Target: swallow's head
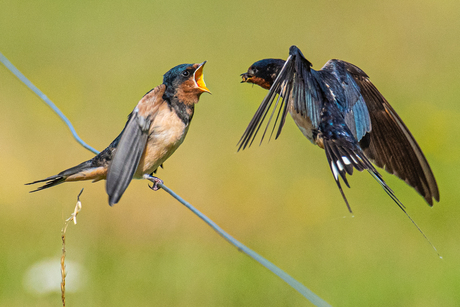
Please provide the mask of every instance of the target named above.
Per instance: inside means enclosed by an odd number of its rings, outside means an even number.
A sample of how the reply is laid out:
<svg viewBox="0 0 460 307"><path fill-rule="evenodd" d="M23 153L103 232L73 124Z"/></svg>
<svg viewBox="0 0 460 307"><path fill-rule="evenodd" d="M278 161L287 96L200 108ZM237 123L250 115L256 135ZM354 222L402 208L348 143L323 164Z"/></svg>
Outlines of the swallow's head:
<svg viewBox="0 0 460 307"><path fill-rule="evenodd" d="M182 64L173 68L166 73L163 78L163 83L167 87L166 91L169 95L177 97L181 101L187 104L196 103L202 93L206 92L210 93L210 90L206 86L203 75L203 68L206 62L201 63L191 64Z"/></svg>
<svg viewBox="0 0 460 307"><path fill-rule="evenodd" d="M242 79L241 83L252 83L260 86L265 89L269 89L274 82L285 62L284 60L278 59L265 59L256 62L250 66L246 73L241 74Z"/></svg>

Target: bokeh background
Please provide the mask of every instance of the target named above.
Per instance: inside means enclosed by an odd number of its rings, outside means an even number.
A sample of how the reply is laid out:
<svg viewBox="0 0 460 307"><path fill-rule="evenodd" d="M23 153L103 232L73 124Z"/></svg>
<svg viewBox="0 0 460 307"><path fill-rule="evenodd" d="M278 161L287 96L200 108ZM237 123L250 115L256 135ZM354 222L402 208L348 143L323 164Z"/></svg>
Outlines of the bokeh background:
<svg viewBox="0 0 460 307"><path fill-rule="evenodd" d="M427 1L229 1L28 1L2 0L0 12L0 51L64 111L85 141L101 151L124 127L126 117L144 93L162 82L162 75L175 64L208 61L203 73L212 94L202 96L186 141L158 173L165 183L243 243L263 255L334 306L460 306L460 217L458 180L460 119L459 95L460 37L460 4L459 0ZM67 300L68 306L311 306L302 296L257 263L236 250L164 191L152 192L144 181L134 181L115 208L108 207L104 183L72 183L30 195L24 183L50 176L93 156L74 141L63 123L38 98L0 64L0 306L60 306L59 263L61 244L60 232L64 220L73 210L79 190L85 188L77 226L70 225L67 232L68 285ZM269 57L286 58L290 45L297 45L318 70L331 57L355 63L366 72L408 125L430 162L440 188L441 202L431 208L407 184L385 173L384 177L444 258L440 259L428 243L367 172L356 174L350 179L352 188L345 191L355 213L354 218L348 213L331 175L323 152L305 139L289 117L280 139L237 153L236 144L266 92L260 88L240 83L240 76L254 61Z"/></svg>

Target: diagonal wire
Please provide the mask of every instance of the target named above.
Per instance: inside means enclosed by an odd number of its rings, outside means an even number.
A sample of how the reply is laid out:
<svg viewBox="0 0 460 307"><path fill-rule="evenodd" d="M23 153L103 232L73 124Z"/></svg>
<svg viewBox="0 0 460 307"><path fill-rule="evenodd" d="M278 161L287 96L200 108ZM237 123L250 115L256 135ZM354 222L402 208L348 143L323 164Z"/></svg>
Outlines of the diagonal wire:
<svg viewBox="0 0 460 307"><path fill-rule="evenodd" d="M195 214L206 223L215 231L227 241L241 251L258 262L276 275L288 284L316 306L323 307L331 306L326 302L306 287L269 261L264 258L232 237L214 222L199 211L162 183L157 185L165 191ZM57 108L53 102L36 87L17 69L14 66L0 51L0 62L4 64L17 78L27 86L36 94L61 118L71 131L74 137L82 146L96 154L100 153L99 152L85 143L78 135L70 122L61 111Z"/></svg>
<svg viewBox="0 0 460 307"><path fill-rule="evenodd" d="M221 236L231 244L238 248L238 250L244 253L252 258L271 271L309 300L316 306L330 306L330 305L302 284L272 263L238 241L226 232L214 222L199 211L163 184L158 184L158 185L195 214L206 223Z"/></svg>
<svg viewBox="0 0 460 307"><path fill-rule="evenodd" d="M99 152L87 144L77 135L76 131L71 123L67 118L60 110L60 109L56 107L54 103L29 80L0 52L0 62L3 64L21 81L30 89L51 108L64 122L67 125L73 136L77 141L79 143L85 148L96 154Z"/></svg>

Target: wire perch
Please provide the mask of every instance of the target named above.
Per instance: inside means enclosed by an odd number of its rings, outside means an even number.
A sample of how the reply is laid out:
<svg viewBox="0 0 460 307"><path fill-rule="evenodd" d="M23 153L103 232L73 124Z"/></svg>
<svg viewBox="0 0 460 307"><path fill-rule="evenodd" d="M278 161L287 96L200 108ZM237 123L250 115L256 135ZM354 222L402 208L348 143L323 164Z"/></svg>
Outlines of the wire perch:
<svg viewBox="0 0 460 307"><path fill-rule="evenodd" d="M322 307L331 306L326 302L302 284L293 278L285 272L258 254L235 239L226 232L215 223L178 195L162 183L157 185L164 190L199 217L228 242L234 246L240 251L244 253L268 269L297 291L316 306ZM76 141L82 145L85 148L98 155L99 152L84 142L77 134L71 123L53 102L36 87L0 52L0 61L22 82L28 87L58 115L64 122L67 125ZM65 258L65 249L63 249L63 254ZM65 305L65 299L63 296L63 302ZM63 243L65 242L65 238L63 238Z"/></svg>

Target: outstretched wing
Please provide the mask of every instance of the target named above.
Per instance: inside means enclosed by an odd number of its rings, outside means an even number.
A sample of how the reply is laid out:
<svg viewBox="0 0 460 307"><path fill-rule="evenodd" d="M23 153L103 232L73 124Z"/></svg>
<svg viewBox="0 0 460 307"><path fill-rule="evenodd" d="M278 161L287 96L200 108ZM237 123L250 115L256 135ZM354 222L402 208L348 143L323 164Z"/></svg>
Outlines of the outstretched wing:
<svg viewBox="0 0 460 307"><path fill-rule="evenodd" d="M311 69L311 63L307 60L296 46L290 47L290 54L272 86L256 112L238 143L239 147L238 150L251 146L255 138L268 114L272 110L260 142L262 142L276 112L276 116L271 133L272 135L278 123L278 127L275 139L279 136L283 128L288 111L291 107L294 111L311 120L313 127L317 127L319 123L321 108L324 102L324 96L320 84L317 79L316 71Z"/></svg>
<svg viewBox="0 0 460 307"><path fill-rule="evenodd" d="M165 89L165 85L160 85L145 95L138 104L134 110L122 134L118 145L114 153L114 156L108 170L107 177L106 191L109 196L109 205L112 206L119 201L121 197L131 181L138 166L146 145L151 128L151 125L158 111L159 106L164 102L162 98Z"/></svg>
<svg viewBox="0 0 460 307"><path fill-rule="evenodd" d="M431 169L421 149L407 127L392 107L372 83L367 75L360 69L352 64L346 62L340 61L346 68L360 88L361 94L366 104L370 116L372 128L371 132L365 135L360 141L360 145L367 157L373 161L377 166L383 168L388 172L395 175L414 188L419 194L423 196L429 205L433 206L433 199L439 201L439 192L437 184Z"/></svg>
<svg viewBox="0 0 460 307"><path fill-rule="evenodd" d="M292 57L290 55L277 77L275 81L251 120L243 135L238 143L239 146L238 151L247 147L251 146L262 124L270 110L274 102L275 102L271 115L261 140L261 143L277 108L279 109L273 129L274 130L278 121L281 111L282 113L277 136L278 136L284 123L287 112L287 108L289 101L289 94L293 84L294 67Z"/></svg>

